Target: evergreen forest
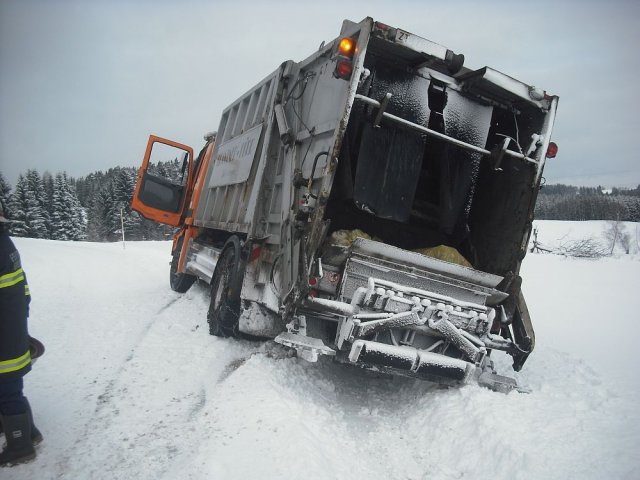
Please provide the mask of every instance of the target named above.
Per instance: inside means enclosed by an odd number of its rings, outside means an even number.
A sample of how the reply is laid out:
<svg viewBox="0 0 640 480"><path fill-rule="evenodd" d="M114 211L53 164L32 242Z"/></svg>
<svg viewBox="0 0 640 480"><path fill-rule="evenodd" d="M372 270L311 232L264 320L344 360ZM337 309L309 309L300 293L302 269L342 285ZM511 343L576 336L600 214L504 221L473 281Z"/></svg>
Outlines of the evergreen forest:
<svg viewBox="0 0 640 480"><path fill-rule="evenodd" d="M138 170L132 167L115 167L105 172L99 171L76 179L63 172L53 175L47 171L42 174L32 168L18 177L15 187L11 186L0 170L0 198L6 218L11 219L10 232L11 236L61 240L83 240L105 242L122 240L122 226L126 240L162 240L171 238L174 229L145 219L136 212L132 211L130 206L135 187ZM165 178L180 181L182 175L179 161L160 162L156 167Z"/></svg>

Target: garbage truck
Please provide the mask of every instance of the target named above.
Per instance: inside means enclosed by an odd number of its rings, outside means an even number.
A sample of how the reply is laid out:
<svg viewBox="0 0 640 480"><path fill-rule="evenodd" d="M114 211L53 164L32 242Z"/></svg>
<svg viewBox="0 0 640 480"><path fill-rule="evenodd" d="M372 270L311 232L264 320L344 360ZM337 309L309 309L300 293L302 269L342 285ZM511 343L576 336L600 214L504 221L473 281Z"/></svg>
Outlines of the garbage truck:
<svg viewBox="0 0 640 480"><path fill-rule="evenodd" d="M183 293L198 279L210 286L211 297L207 317L211 335L274 339L310 362L327 355L338 362L384 373L414 377L447 385L478 383L503 393L519 388L514 378L495 371L495 350L511 355L514 371L520 370L535 346L535 334L521 287L520 267L526 252L546 159L556 156L557 145L550 141L559 97L488 67L468 68L463 55L407 31L367 18L358 23L345 20L338 36L301 61L285 61L222 112L217 132L205 135L206 144L196 156L190 146L155 136L149 138L131 206L144 217L176 228L170 270L170 288ZM181 164L179 175L169 176L163 166L168 160Z"/></svg>

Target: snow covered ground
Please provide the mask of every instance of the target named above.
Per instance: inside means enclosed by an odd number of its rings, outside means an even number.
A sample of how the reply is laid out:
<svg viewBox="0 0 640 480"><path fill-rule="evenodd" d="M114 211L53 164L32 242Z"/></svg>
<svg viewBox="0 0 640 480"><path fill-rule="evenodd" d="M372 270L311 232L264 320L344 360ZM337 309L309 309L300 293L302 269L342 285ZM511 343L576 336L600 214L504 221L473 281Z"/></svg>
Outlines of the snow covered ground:
<svg viewBox="0 0 640 480"><path fill-rule="evenodd" d="M413 479L640 479L640 379L637 356L640 333L640 254L591 261L541 254L528 254L523 266L524 289L537 333L537 347L517 379L533 389L533 394L499 394L474 386L446 390L415 380L381 378L332 363L311 364L285 355L272 345L209 337L205 320L208 303L207 288L197 285L181 296L168 287L169 242L99 244L16 239L33 295L30 332L46 344L47 352L26 378L26 391L45 439L33 463L0 471L2 480L35 479ZM539 222L540 237L546 244L568 232L600 234L602 223ZM510 372L506 357L499 358L503 372Z"/></svg>

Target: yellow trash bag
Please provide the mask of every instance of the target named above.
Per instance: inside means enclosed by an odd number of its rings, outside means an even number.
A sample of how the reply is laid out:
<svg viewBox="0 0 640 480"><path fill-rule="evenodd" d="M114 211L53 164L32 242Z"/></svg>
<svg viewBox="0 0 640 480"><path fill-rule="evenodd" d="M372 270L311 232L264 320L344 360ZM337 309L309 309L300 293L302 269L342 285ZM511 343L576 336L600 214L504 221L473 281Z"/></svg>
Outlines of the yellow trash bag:
<svg viewBox="0 0 640 480"><path fill-rule="evenodd" d="M348 247L354 242L356 238L362 238L370 240L373 238L366 233L359 229L355 229L353 230L338 230L332 233L330 237L330 244Z"/></svg>
<svg viewBox="0 0 640 480"><path fill-rule="evenodd" d="M441 260L470 268L473 268L470 262L463 257L455 248L444 245L439 245L439 246L414 250L414 252L419 253L423 255Z"/></svg>

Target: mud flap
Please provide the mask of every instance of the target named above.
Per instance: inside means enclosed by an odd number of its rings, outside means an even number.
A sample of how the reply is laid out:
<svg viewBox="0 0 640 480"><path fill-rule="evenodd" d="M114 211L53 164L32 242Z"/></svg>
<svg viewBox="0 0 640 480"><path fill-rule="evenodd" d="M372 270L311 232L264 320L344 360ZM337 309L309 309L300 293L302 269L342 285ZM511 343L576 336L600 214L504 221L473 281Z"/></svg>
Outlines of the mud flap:
<svg viewBox="0 0 640 480"><path fill-rule="evenodd" d="M516 344L520 346L523 350L518 352L513 355L514 359L513 368L516 371L520 371L522 367L535 345L535 335L526 303L522 291L518 292L516 307L513 317L513 324L512 324L514 340Z"/></svg>

